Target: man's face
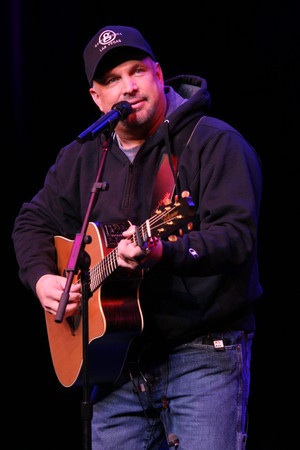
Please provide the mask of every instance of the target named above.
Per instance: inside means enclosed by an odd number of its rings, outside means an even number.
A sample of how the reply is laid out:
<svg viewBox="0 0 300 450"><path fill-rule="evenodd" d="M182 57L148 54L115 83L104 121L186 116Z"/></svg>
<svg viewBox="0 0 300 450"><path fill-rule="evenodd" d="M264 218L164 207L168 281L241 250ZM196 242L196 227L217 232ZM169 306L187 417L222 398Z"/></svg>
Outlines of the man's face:
<svg viewBox="0 0 300 450"><path fill-rule="evenodd" d="M93 82L93 86L90 90L93 99L99 108L104 113L109 112L116 103L123 101L128 101L132 107L132 113L123 121L119 122L116 128L120 132L137 130L147 134L151 134L163 120L166 112L166 101L164 91L164 81L162 71L159 63L155 62L148 56L141 60L128 60L107 71L101 78Z"/></svg>

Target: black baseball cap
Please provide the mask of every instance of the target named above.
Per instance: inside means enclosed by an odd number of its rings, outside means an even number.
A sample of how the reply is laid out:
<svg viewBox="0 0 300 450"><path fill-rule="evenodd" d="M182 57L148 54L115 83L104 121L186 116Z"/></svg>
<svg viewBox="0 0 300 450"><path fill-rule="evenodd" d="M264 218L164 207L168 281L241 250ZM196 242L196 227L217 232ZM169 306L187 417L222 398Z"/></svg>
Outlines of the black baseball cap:
<svg viewBox="0 0 300 450"><path fill-rule="evenodd" d="M89 84L91 85L94 78L99 77L111 68L129 59L141 59L149 55L155 62L155 57L149 44L138 30L132 27L115 25L111 25L100 29L87 45L84 50L83 55L86 73Z"/></svg>

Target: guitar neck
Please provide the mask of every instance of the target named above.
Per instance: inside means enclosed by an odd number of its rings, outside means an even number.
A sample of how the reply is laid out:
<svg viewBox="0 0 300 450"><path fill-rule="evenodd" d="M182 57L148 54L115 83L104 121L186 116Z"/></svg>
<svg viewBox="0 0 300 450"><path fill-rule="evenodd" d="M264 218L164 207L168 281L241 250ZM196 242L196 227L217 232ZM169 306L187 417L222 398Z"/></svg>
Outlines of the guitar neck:
<svg viewBox="0 0 300 450"><path fill-rule="evenodd" d="M104 258L100 262L90 269L90 289L92 293L98 289L102 284L118 267L118 263L117 246Z"/></svg>
<svg viewBox="0 0 300 450"><path fill-rule="evenodd" d="M90 270L90 289L92 293L98 289L103 283L118 267L118 258L117 247L116 247ZM130 237L131 242L134 242L142 248L147 243L150 236L151 231L150 229L149 220L146 220L140 227L136 227L135 233Z"/></svg>

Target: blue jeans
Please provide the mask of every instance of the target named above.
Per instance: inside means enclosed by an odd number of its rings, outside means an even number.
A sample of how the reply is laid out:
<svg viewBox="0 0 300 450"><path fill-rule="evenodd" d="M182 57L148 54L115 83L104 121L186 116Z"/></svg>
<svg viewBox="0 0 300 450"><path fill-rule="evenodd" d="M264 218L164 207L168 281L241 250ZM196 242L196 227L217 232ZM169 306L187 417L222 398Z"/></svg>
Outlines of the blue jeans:
<svg viewBox="0 0 300 450"><path fill-rule="evenodd" d="M246 446L247 408L249 394L251 349L253 333L247 334L240 331L231 331L220 335L202 336L189 343L176 347L166 357L145 355L144 362L129 367L131 380L116 386L107 393L99 391L100 398L93 406L92 433L92 450L144 450L174 449L183 450L244 450Z"/></svg>

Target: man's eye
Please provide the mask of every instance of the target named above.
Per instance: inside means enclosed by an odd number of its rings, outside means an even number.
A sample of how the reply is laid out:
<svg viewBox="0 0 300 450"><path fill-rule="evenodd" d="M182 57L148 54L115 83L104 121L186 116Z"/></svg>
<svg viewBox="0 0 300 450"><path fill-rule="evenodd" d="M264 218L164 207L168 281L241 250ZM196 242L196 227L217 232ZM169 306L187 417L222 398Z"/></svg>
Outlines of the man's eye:
<svg viewBox="0 0 300 450"><path fill-rule="evenodd" d="M111 77L113 78L109 78L107 81L107 84L110 84L116 81L118 79L114 77Z"/></svg>

